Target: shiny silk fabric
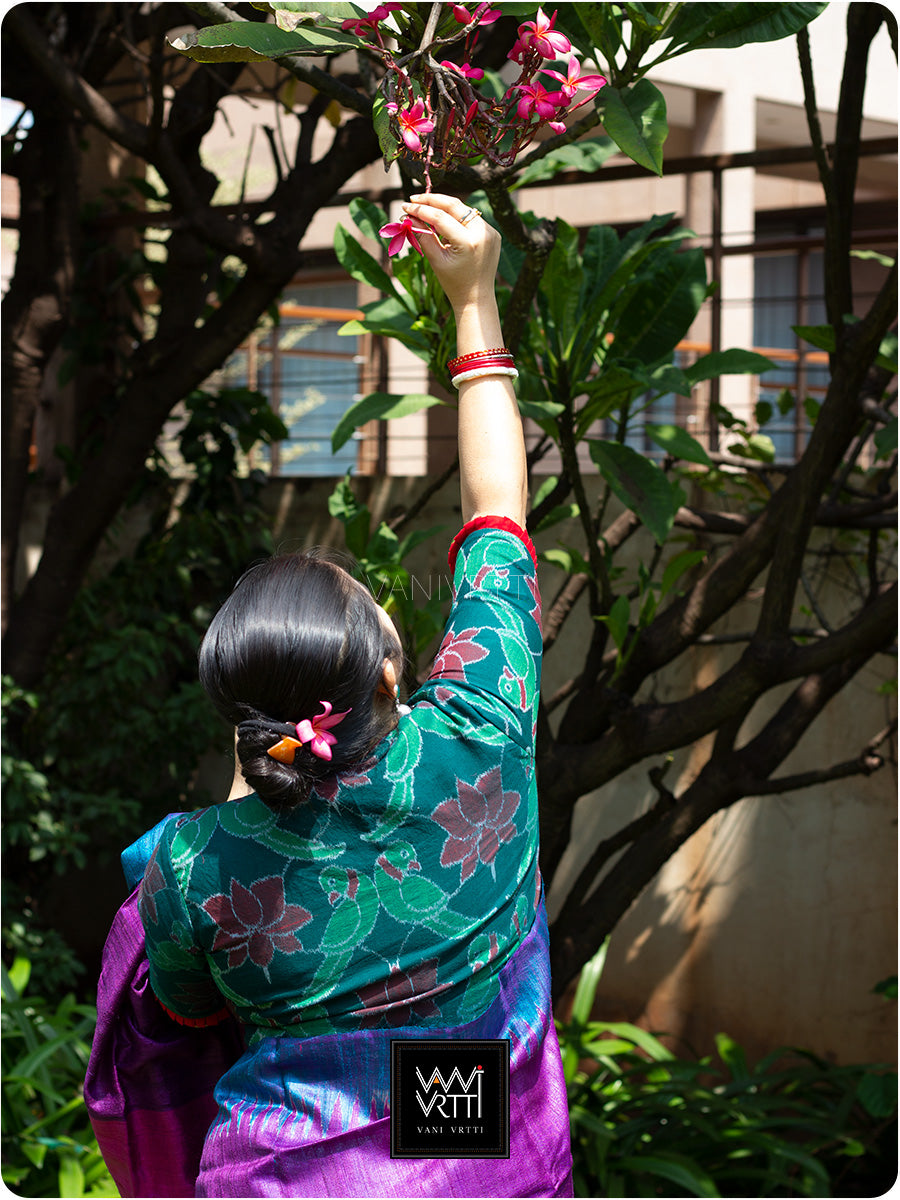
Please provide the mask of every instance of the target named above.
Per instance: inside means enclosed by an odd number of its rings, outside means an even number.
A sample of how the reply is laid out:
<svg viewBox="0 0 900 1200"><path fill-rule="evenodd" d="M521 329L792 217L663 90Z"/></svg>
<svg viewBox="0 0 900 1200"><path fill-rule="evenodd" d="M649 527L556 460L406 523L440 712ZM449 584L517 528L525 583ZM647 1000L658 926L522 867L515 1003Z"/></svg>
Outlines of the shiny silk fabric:
<svg viewBox="0 0 900 1200"><path fill-rule="evenodd" d="M98 996L98 1020L84 1094L101 1150L122 1196L465 1197L572 1196L568 1115L557 1040L550 1012L546 917L541 903L533 928L500 973L500 994L478 1020L449 1029L402 1028L315 1037L266 1039L244 1054L239 1024L231 1020L203 1029L180 1026L166 1014L149 988L142 927L133 893L116 915L106 946ZM390 1159L389 1104L391 1037L510 1038L510 1159ZM162 825L122 855L130 882Z"/></svg>

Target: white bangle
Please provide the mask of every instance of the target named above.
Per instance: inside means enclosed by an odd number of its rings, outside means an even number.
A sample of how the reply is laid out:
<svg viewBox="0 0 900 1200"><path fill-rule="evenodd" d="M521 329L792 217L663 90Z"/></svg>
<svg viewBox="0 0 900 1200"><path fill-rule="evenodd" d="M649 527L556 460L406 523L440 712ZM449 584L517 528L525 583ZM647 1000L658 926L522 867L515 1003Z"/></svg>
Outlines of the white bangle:
<svg viewBox="0 0 900 1200"><path fill-rule="evenodd" d="M457 387L465 381L494 376L506 376L514 379L518 377L517 368L496 366L497 367L476 368L458 373L452 377L452 383Z"/></svg>

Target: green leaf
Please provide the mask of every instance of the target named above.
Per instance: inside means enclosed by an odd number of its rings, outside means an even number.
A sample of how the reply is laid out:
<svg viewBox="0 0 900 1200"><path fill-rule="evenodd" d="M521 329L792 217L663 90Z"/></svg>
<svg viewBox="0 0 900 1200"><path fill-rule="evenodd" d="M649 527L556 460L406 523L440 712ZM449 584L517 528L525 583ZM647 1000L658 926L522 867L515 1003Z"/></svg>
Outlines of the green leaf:
<svg viewBox="0 0 900 1200"><path fill-rule="evenodd" d="M835 341L834 330L831 325L808 326L797 325L791 328L796 334L817 348L833 353L835 349Z"/></svg>
<svg viewBox="0 0 900 1200"><path fill-rule="evenodd" d="M759 375L766 371L774 369L775 365L768 357L751 351L737 348L733 348L722 351L713 352L703 356L690 365L684 368L684 373L692 384L726 375L747 374Z"/></svg>
<svg viewBox="0 0 900 1200"><path fill-rule="evenodd" d="M702 1197L719 1197L720 1193L712 1179L697 1163L687 1158L664 1157L660 1154L651 1155L643 1153L637 1156L626 1156L621 1159L619 1165L625 1170L639 1176L643 1174L656 1175L680 1186L691 1195Z"/></svg>
<svg viewBox="0 0 900 1200"><path fill-rule="evenodd" d="M879 457L886 457L898 449L898 419L896 416L874 435L874 441Z"/></svg>
<svg viewBox="0 0 900 1200"><path fill-rule="evenodd" d="M730 444L727 448L734 454L757 461L765 463L774 463L776 456L774 443L769 436L757 433L749 436L743 441Z"/></svg>
<svg viewBox="0 0 900 1200"><path fill-rule="evenodd" d="M516 178L509 191L540 181L553 178L559 173L567 171L592 172L600 169L607 159L615 153L617 148L616 144L611 138L605 137L576 142L548 152L544 157L528 165Z"/></svg>
<svg viewBox="0 0 900 1200"><path fill-rule="evenodd" d="M660 91L647 79L642 79L633 87L623 91L608 85L601 90L596 103L606 132L623 152L636 163L661 176L662 172L662 149L668 133L665 99Z"/></svg>
<svg viewBox="0 0 900 1200"><path fill-rule="evenodd" d="M645 278L629 297L619 315L613 349L616 355L636 359L640 362L652 363L669 356L690 327L706 296L706 266L704 252L698 248L672 255L665 263L658 263L652 275Z"/></svg>
<svg viewBox="0 0 900 1200"><path fill-rule="evenodd" d="M359 44L358 39L341 31L322 27L308 27L290 32L268 23L245 21L213 25L169 39L170 45L176 50L195 61L208 63L229 62L265 61L291 55L320 56L333 52L356 48Z"/></svg>
<svg viewBox="0 0 900 1200"><path fill-rule="evenodd" d="M891 1116L897 1110L897 1075L892 1073L878 1074L866 1072L858 1083L857 1096L861 1104L871 1116L881 1119Z"/></svg>
<svg viewBox="0 0 900 1200"><path fill-rule="evenodd" d="M390 295L397 295L393 281L384 269L348 232L343 226L338 225L335 232L334 245L336 255L341 265L356 280L367 283Z"/></svg>
<svg viewBox="0 0 900 1200"><path fill-rule="evenodd" d="M74 1154L68 1153L61 1157L58 1174L59 1197L84 1197L84 1174L81 1166Z"/></svg>
<svg viewBox="0 0 900 1200"><path fill-rule="evenodd" d="M571 1019L579 1024L584 1025L588 1022L596 995L596 991L605 965L609 944L608 936L594 955L582 968L576 989L571 1012Z"/></svg>
<svg viewBox="0 0 900 1200"><path fill-rule="evenodd" d="M629 447L615 442L588 440L591 457L618 498L639 517L658 543L662 544L670 532L682 493L672 485L661 470L652 462Z"/></svg>
<svg viewBox="0 0 900 1200"><path fill-rule="evenodd" d="M735 1080L746 1080L750 1076L744 1051L742 1047L733 1039L726 1034L718 1033L715 1038L718 1053L730 1070Z"/></svg>
<svg viewBox="0 0 900 1200"><path fill-rule="evenodd" d="M671 592L682 575L699 563L705 560L708 553L704 550L685 550L676 555L670 560L665 569L660 584L660 595L662 599Z"/></svg>
<svg viewBox="0 0 900 1200"><path fill-rule="evenodd" d="M628 598L624 595L619 595L615 600L608 614L597 617L598 621L605 624L620 654L625 645L629 630L630 608Z"/></svg>
<svg viewBox="0 0 900 1200"><path fill-rule="evenodd" d="M711 467L712 463L706 451L700 443L682 428L671 424L645 424L644 429L648 437L669 454L678 459Z"/></svg>
<svg viewBox="0 0 900 1200"><path fill-rule="evenodd" d="M380 239L379 229L388 222L388 214L381 208L371 201L363 197L354 197L349 204L349 212L352 219L363 235L376 241Z"/></svg>
<svg viewBox="0 0 900 1200"><path fill-rule="evenodd" d="M747 3L693 3L682 5L681 11L669 30L673 45L681 47L675 53L684 53L693 49L733 48L747 44L772 41L793 36L812 21L828 6L824 3L784 3L755 1Z"/></svg>
<svg viewBox="0 0 900 1200"><path fill-rule="evenodd" d="M387 107L387 99L380 93L374 98L372 114L374 129L381 149L385 171L389 170L391 163L400 155L400 148L392 129L390 117Z"/></svg>
<svg viewBox="0 0 900 1200"><path fill-rule="evenodd" d="M401 395L376 392L368 395L354 405L344 413L332 435L332 451L336 452L349 440L355 429L372 419L384 420L409 415L422 409L446 403L439 398L425 394L409 394Z"/></svg>

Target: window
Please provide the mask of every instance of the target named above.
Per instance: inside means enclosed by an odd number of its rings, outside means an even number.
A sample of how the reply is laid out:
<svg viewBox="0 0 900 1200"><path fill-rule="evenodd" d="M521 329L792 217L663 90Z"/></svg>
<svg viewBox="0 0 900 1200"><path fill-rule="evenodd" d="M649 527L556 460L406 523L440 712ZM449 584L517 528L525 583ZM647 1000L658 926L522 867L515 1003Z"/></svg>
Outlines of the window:
<svg viewBox="0 0 900 1200"><path fill-rule="evenodd" d="M828 384L827 354L817 351L794 332L793 325L822 325L826 320L824 305L824 258L821 250L801 248L796 252L757 255L754 263L755 293L753 338L756 348L775 362L778 369L765 373L760 379L759 401L771 408L771 416L760 424L760 431L773 440L777 462L793 462L803 453L810 428L805 401L821 402ZM778 397L787 388L798 402L783 413L778 409Z"/></svg>
<svg viewBox="0 0 900 1200"><path fill-rule="evenodd" d="M225 371L230 384L243 383L264 393L290 432L286 440L256 452L253 464L279 476L341 476L357 464L357 441L351 438L335 455L331 450L331 436L342 415L360 398L360 357L358 336L337 336L342 324L358 314L356 284L351 280L300 283L285 290L279 308L280 322L264 333L256 335L230 359Z"/></svg>

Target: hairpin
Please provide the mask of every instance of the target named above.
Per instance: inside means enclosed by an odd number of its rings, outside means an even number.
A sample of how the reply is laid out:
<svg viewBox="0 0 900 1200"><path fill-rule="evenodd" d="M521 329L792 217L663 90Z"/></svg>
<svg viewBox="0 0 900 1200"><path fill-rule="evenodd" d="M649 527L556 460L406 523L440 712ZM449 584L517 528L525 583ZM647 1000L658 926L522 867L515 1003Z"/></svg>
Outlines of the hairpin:
<svg viewBox="0 0 900 1200"><path fill-rule="evenodd" d="M266 751L268 755L287 765L293 764L296 750L307 744L312 753L322 759L331 760L332 756L331 746L337 743L336 735L329 732L330 728L340 723L352 709L348 709L341 713L332 713L332 705L326 701L320 701L324 711L311 719L304 719L296 725L297 737L286 736Z"/></svg>

